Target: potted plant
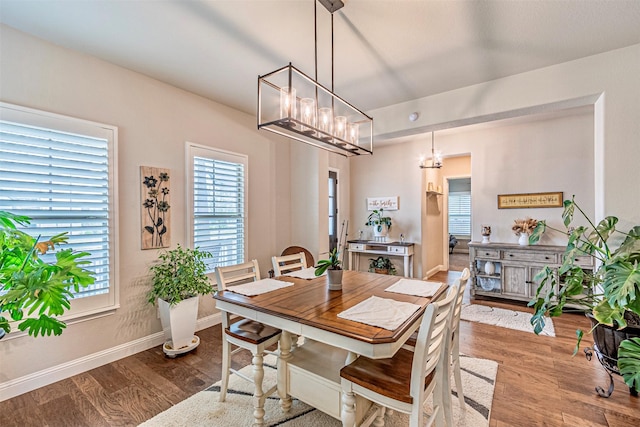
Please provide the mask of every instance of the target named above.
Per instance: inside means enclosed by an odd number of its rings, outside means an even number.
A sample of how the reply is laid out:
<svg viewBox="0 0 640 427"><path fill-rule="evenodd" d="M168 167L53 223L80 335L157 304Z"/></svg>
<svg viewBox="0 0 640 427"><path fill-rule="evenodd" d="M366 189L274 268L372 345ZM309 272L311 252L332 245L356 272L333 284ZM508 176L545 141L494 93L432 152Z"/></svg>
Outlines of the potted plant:
<svg viewBox="0 0 640 427"><path fill-rule="evenodd" d="M369 269L370 272L374 272L378 274L384 274L395 275L396 271L395 267L388 257L379 256L378 258L370 258Z"/></svg>
<svg viewBox="0 0 640 427"><path fill-rule="evenodd" d="M163 329L166 341L163 346L163 351L170 357L189 351L197 347L200 339L194 335L197 320L199 296L213 291L213 287L206 273L206 265L203 259L212 257L210 253L197 249L183 248L179 244L175 249L164 251L159 255L159 262L149 268L152 275L152 288L148 294L148 302L153 305L158 304Z"/></svg>
<svg viewBox="0 0 640 427"><path fill-rule="evenodd" d="M539 333L544 326L544 316L560 316L567 305L580 307L591 320L596 354L607 371L621 374L633 394L640 388L640 320L640 225L635 225L627 233L616 229L618 217L608 216L595 225L573 199L564 201L563 221L567 229L568 240L562 265L557 272L547 266L535 278L539 283L535 299L528 304L534 307L535 313L531 321L535 332ZM587 272L573 263L576 257L592 256L596 262L596 270ZM530 239L535 244L546 228L553 229L547 226L545 221L539 221ZM576 209L587 222L588 226L571 226ZM578 351L584 331L577 330L578 341L573 354ZM608 397L614 389L612 381L607 394L597 387L599 395ZM618 246L614 247L610 240L618 241ZM545 284L549 284L548 291L544 291ZM622 344L609 345L608 341Z"/></svg>
<svg viewBox="0 0 640 427"><path fill-rule="evenodd" d="M30 218L13 214L5 211L0 211L0 338L11 331L10 320L19 322L17 326L19 330L28 332L30 336L60 335L67 324L57 318L70 308L73 291L77 292L82 288L94 283L93 273L82 267L90 263L82 258L91 255L87 252L78 252L71 249L58 250L55 254L55 258L43 259L43 255L68 241L67 233L62 233L45 240L40 237L34 237L17 228L18 224L24 226L30 224ZM10 318L4 317L7 312Z"/></svg>
<svg viewBox="0 0 640 427"><path fill-rule="evenodd" d="M372 226L375 237L382 237L386 236L392 225L391 218L387 216L384 216L383 209L382 207L380 210L373 210L369 215L365 224L367 226Z"/></svg>
<svg viewBox="0 0 640 427"><path fill-rule="evenodd" d="M317 265L315 267L315 276L321 276L326 270L327 274L327 284L330 290L342 290L342 279L343 271L341 267L342 262L339 258L339 254L337 248L335 248L329 252L329 259L319 260Z"/></svg>

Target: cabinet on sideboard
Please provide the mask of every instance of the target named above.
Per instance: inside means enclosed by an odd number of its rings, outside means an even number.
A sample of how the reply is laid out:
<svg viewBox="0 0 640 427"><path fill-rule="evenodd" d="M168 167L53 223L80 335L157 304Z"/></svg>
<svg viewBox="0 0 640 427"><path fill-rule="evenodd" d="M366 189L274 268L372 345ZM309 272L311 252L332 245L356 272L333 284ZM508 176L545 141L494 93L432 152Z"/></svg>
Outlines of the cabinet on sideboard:
<svg viewBox="0 0 640 427"><path fill-rule="evenodd" d="M536 295L536 291L539 284L533 279L539 271L548 266L556 271L562 264L565 250L565 246L538 245L522 246L517 244L499 243L492 243L484 244L472 241L469 245L471 278L471 297L488 296L514 300L529 301ZM587 256L575 257L575 264L586 270L593 270L594 266L592 258Z"/></svg>

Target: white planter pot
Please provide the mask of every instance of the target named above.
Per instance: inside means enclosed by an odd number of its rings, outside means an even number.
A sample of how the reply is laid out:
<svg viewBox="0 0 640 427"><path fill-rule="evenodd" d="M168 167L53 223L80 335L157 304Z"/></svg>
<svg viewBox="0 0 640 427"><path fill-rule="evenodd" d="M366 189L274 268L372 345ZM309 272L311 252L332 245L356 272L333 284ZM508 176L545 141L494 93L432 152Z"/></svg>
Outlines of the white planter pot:
<svg viewBox="0 0 640 427"><path fill-rule="evenodd" d="M194 335L196 327L198 308L199 296L195 296L172 306L162 299L158 299L158 304L162 326L166 341L163 349L167 355L173 355L183 353L191 350L199 345L199 340Z"/></svg>
<svg viewBox="0 0 640 427"><path fill-rule="evenodd" d="M342 280L343 270L332 270L328 269L327 272L327 279L326 279L329 290L342 290Z"/></svg>
<svg viewBox="0 0 640 427"><path fill-rule="evenodd" d="M388 228L386 224L383 224L379 225L372 225L374 237L383 237L387 236L388 232Z"/></svg>

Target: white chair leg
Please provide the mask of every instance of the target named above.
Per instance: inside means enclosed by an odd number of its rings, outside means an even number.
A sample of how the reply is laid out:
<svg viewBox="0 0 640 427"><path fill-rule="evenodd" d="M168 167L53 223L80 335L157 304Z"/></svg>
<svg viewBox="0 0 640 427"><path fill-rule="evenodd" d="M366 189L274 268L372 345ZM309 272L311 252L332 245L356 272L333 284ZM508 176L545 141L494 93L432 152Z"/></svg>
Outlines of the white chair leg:
<svg viewBox="0 0 640 427"><path fill-rule="evenodd" d="M462 385L460 365L459 347L459 343L457 333L454 339L453 347L451 355L451 362L450 366L453 371L456 388L457 393L460 404L460 409L464 411L466 407Z"/></svg>
<svg viewBox="0 0 640 427"><path fill-rule="evenodd" d="M387 407L381 406L378 410L378 414L377 416L372 424L375 427L384 427L385 422L384 419L386 408Z"/></svg>
<svg viewBox="0 0 640 427"><path fill-rule="evenodd" d="M264 425L264 401L265 399L262 386L264 377L263 360L263 353L257 353L253 355L252 363L253 365L253 377L255 385L254 398L253 397L254 405L254 427L260 426Z"/></svg>
<svg viewBox="0 0 640 427"><path fill-rule="evenodd" d="M219 401L223 403L226 399L226 394L227 392L230 373L231 345L223 335L222 350L222 369L221 388L219 397Z"/></svg>
<svg viewBox="0 0 640 427"><path fill-rule="evenodd" d="M343 389L342 396L342 411L341 418L343 427L350 427L355 426L356 419L355 407L356 399L354 393Z"/></svg>

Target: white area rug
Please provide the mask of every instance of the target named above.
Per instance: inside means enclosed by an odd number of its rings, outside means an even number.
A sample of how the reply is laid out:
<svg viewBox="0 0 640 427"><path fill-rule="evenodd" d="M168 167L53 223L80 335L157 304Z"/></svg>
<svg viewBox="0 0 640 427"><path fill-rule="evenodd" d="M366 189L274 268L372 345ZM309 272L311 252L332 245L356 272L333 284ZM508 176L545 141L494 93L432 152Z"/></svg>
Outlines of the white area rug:
<svg viewBox="0 0 640 427"><path fill-rule="evenodd" d="M252 384L232 374L230 381L226 402L218 402L220 387L218 383L182 402L142 424L141 427L170 427L187 426L192 427L207 426L234 427L251 426L253 421L252 394ZM466 357L461 355L461 370L466 406L464 411L460 410L454 382L452 377L452 403L456 427L488 427L498 363L489 360ZM265 427L341 427L340 421L295 399L289 413L285 414L281 411L277 395L275 394L268 398L265 404ZM265 389L274 384L276 379L275 356L265 356ZM407 427L409 416L395 412L386 416L385 426L394 427ZM250 373L251 367L244 367L242 373ZM429 413L430 409L427 405L424 410Z"/></svg>
<svg viewBox="0 0 640 427"><path fill-rule="evenodd" d="M475 304L462 305L461 320L472 321L522 331L533 333L533 327L530 322L532 317L530 313L506 309L498 308ZM545 320L545 326L540 335L550 336L555 337L555 333L553 323L551 319L547 317Z"/></svg>

